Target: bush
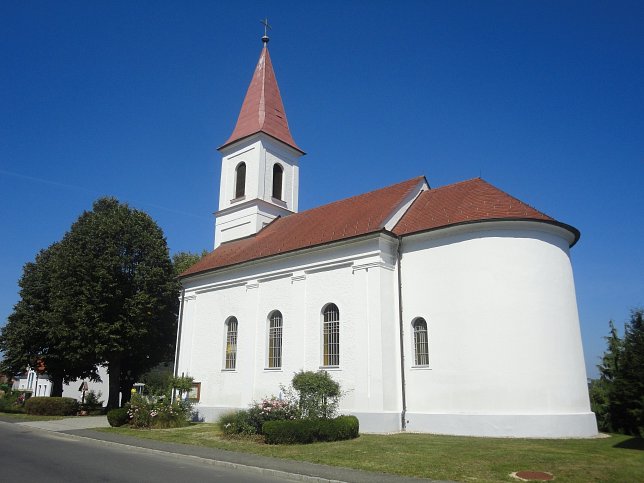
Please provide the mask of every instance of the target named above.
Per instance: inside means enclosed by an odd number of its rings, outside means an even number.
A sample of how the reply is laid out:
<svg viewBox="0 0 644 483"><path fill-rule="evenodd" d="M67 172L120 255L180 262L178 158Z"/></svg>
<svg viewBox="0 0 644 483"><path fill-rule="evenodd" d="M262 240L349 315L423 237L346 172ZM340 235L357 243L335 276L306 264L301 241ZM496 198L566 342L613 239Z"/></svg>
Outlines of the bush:
<svg viewBox="0 0 644 483"><path fill-rule="evenodd" d="M98 395L95 391L91 390L85 396L85 402L81 406L81 410L86 411L91 415L98 415L103 414L103 401L99 400L102 395L101 391L98 392Z"/></svg>
<svg viewBox="0 0 644 483"><path fill-rule="evenodd" d="M115 427L119 427L124 425L128 423L129 417L127 408L118 408L108 411L107 418L110 426Z"/></svg>
<svg viewBox="0 0 644 483"><path fill-rule="evenodd" d="M269 421L264 424L262 430L267 443L272 444L306 444L318 441L336 441L356 438L359 434L359 420L354 416L341 416L333 419L317 419L295 420Z"/></svg>
<svg viewBox="0 0 644 483"><path fill-rule="evenodd" d="M36 398L29 398L25 403L25 412L28 414L37 415L60 416L67 416L76 415L79 409L78 401L72 398L66 397L38 397Z"/></svg>
<svg viewBox="0 0 644 483"><path fill-rule="evenodd" d="M257 430L252 420L248 410L241 410L225 414L219 417L218 422L219 427L225 435L250 435L257 434Z"/></svg>
<svg viewBox="0 0 644 483"><path fill-rule="evenodd" d="M30 393L26 393L25 391L9 390L0 398L0 412L13 413L24 413L24 403L26 399L30 396Z"/></svg>
<svg viewBox="0 0 644 483"><path fill-rule="evenodd" d="M127 408L131 426L137 428L172 428L186 426L192 414L190 401L181 401L173 402L164 397L157 400L134 393L131 400L126 406Z"/></svg>
<svg viewBox="0 0 644 483"><path fill-rule="evenodd" d="M5 396L4 398L0 399L0 412L11 413L24 413L24 408L20 405L16 403L15 398L10 396L9 397Z"/></svg>
<svg viewBox="0 0 644 483"><path fill-rule="evenodd" d="M315 419L320 418L333 418L339 404L339 400L342 395L339 383L333 380L326 371L321 370L316 372L310 371L300 371L292 378L292 388L299 393L299 407L303 417Z"/></svg>
<svg viewBox="0 0 644 483"><path fill-rule="evenodd" d="M285 420L290 420L297 419L300 414L296 404L288 399L279 399L274 397L264 399L259 402L254 402L248 409L226 414L220 417L218 423L223 432L228 435L239 434L247 435L258 434L263 434L262 429L264 423L268 421Z"/></svg>
<svg viewBox="0 0 644 483"><path fill-rule="evenodd" d="M266 443L271 444L307 444L315 441L315 436L318 420L296 420L292 421L269 421L264 424L263 429Z"/></svg>

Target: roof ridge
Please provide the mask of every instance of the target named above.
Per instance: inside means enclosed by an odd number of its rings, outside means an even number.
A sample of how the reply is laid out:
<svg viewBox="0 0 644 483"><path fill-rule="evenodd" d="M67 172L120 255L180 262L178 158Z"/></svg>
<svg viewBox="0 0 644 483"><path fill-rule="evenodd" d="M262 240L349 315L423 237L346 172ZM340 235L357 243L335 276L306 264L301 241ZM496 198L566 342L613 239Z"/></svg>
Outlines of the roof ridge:
<svg viewBox="0 0 644 483"><path fill-rule="evenodd" d="M542 211L536 208L530 204L526 202L521 200L516 197L497 187L491 184L492 183L490 183L485 182L491 186L517 202L528 207L536 212L549 218L553 220L555 220L553 217Z"/></svg>
<svg viewBox="0 0 644 483"><path fill-rule="evenodd" d="M433 192L440 191L446 188L449 188L468 183L475 181L480 181L500 192L506 196L521 204L526 206L538 213L543 215L549 218L554 219L549 215L542 211L536 208L532 205L510 194L504 190L496 186L479 176L479 177L472 178L467 180L456 182L433 189L427 190Z"/></svg>
<svg viewBox="0 0 644 483"><path fill-rule="evenodd" d="M489 182L480 177L477 177L473 178L461 181L455 182L435 188L431 188L427 191L438 191L455 186L479 180L491 185L492 186Z"/></svg>
<svg viewBox="0 0 644 483"><path fill-rule="evenodd" d="M346 202L350 200L362 197L384 190L413 181L419 180L424 178L424 176L418 176L391 185L378 188L372 190L367 192L351 196L338 200L334 201L308 209L304 211L299 212L289 216L294 216L300 215L324 208L332 206L337 204Z"/></svg>
<svg viewBox="0 0 644 483"><path fill-rule="evenodd" d="M389 232L398 236L403 236L461 225L494 221L532 221L552 224L562 227L574 236L573 245L580 235L575 228L557 221L479 177L424 191L407 205L410 195L421 182L426 181L423 175L364 193L352 196L281 218L277 218L254 235L222 244L218 248L182 274L182 278L195 274L274 256L380 232ZM405 205L403 215L389 231L386 224L392 209Z"/></svg>

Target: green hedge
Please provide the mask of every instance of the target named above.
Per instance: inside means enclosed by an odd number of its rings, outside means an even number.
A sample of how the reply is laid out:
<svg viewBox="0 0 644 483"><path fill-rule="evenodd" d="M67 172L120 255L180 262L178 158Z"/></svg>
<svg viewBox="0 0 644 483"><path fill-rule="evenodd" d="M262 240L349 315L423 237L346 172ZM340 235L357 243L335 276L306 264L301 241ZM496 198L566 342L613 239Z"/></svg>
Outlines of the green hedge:
<svg viewBox="0 0 644 483"><path fill-rule="evenodd" d="M359 434L359 420L354 416L341 416L333 419L314 419L294 420L268 421L263 424L262 431L264 433L266 442L270 444L307 444L315 442L334 441L357 438Z"/></svg>
<svg viewBox="0 0 644 483"><path fill-rule="evenodd" d="M78 401L72 398L64 397L31 397L25 403L25 411L27 414L38 415L46 415L65 416L76 415L79 409L79 405Z"/></svg>
<svg viewBox="0 0 644 483"><path fill-rule="evenodd" d="M110 426L115 427L123 426L125 424L129 421L129 417L127 408L117 408L111 410L107 412L107 418Z"/></svg>

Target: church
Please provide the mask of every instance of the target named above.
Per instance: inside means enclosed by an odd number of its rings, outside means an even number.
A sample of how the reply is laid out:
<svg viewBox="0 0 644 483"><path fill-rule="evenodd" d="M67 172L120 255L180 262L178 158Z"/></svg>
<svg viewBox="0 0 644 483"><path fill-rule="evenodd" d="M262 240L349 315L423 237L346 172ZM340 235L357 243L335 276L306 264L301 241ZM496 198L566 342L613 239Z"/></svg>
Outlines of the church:
<svg viewBox="0 0 644 483"><path fill-rule="evenodd" d="M596 418L590 410L570 250L580 237L578 229L549 217L480 178L435 188L422 176L298 213L299 159L304 153L291 134L265 37L262 50L233 132L219 149L222 157L219 202L216 218L214 250L180 275L182 288L174 374L194 377L193 395L199 414L207 421L281 391L299 370L326 370L343 388L340 412L359 417L361 432L423 432L458 435L521 437L591 437L597 434Z"/></svg>

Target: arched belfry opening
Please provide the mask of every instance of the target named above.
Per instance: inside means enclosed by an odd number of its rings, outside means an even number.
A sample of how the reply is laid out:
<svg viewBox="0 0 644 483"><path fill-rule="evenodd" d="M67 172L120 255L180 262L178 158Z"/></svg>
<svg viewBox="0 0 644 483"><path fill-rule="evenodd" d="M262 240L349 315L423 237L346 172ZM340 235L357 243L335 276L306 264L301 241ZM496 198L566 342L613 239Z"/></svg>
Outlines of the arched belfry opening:
<svg viewBox="0 0 644 483"><path fill-rule="evenodd" d="M284 171L282 167L279 163L275 163L273 167L272 188L272 197L279 200L283 199L282 195L283 177Z"/></svg>
<svg viewBox="0 0 644 483"><path fill-rule="evenodd" d="M240 198L245 196L246 174L246 164L243 162L236 167L235 174L235 194L234 198Z"/></svg>

